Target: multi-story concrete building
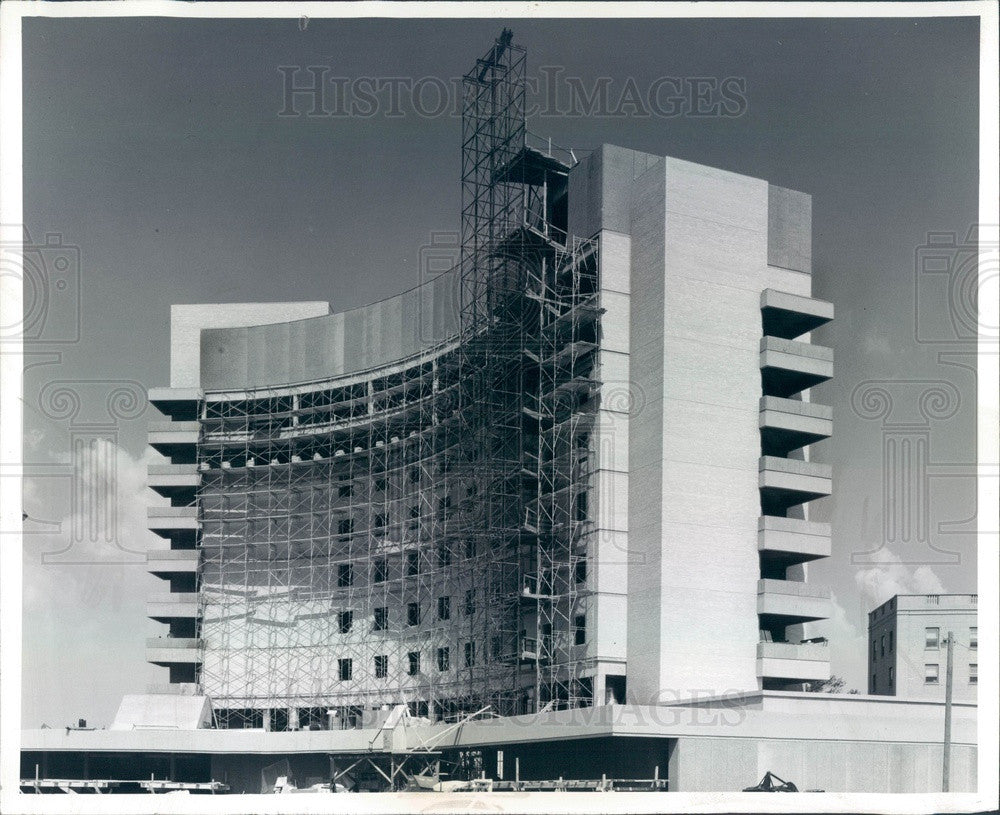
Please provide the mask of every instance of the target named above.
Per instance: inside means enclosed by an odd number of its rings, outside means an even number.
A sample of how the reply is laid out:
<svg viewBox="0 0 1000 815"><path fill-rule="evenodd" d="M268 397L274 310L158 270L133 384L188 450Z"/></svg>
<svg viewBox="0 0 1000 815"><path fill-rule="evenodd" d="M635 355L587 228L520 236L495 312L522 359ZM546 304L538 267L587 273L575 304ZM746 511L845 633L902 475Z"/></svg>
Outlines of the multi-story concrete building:
<svg viewBox="0 0 1000 815"><path fill-rule="evenodd" d="M977 696L978 660L977 595L963 594L896 595L869 613L868 661L869 693L910 698L944 700L945 693L947 637L953 635L953 699L976 701Z"/></svg>
<svg viewBox="0 0 1000 815"><path fill-rule="evenodd" d="M326 303L177 306L172 313L171 386L149 393L168 421L150 428L150 443L171 462L150 467L149 485L171 503L150 508L150 525L170 546L149 554L151 571L169 581L170 593L150 599L149 616L168 625L167 636L149 642L149 661L168 667L174 688L210 695L222 725L291 728L354 722L386 704L407 702L415 713L436 718L489 706L505 714L616 701L650 704L700 693L790 688L830 676L825 642L803 640L803 625L829 616L829 594L807 580L807 562L829 555L830 526L808 520L807 502L831 494L831 468L808 460L808 445L831 435L831 410L804 399L810 388L832 376L832 351L810 342L808 332L833 318L833 306L811 297L810 196L727 171L606 145L586 157L529 144L523 120L523 51L498 42L485 75L467 77L462 261L454 270L396 297L347 313L332 313Z"/></svg>
<svg viewBox="0 0 1000 815"><path fill-rule="evenodd" d="M810 196L730 172L605 144L586 157L530 142L524 123L524 54L504 34L464 80L462 252L456 268L392 299L338 314L326 302L177 306L171 312L171 382L149 396L167 420L150 427L150 444L170 461L149 466L149 486L163 498L149 510L150 526L165 542L149 554L149 568L170 590L150 599L148 614L167 628L148 644L148 660L169 669L168 683L126 699L108 730L45 729L26 733L21 749L24 789L116 787L270 792L277 777L374 790L396 789L450 760L464 777L556 789L572 778L592 788L628 787L696 791L744 789L770 770L808 790L917 792L941 789L940 702L795 692L830 675L826 644L804 630L830 614L829 593L807 579L810 562L830 555L830 526L808 519L808 502L831 493L831 468L810 460L809 446L832 435L831 409L807 400L810 387L832 377L832 351L810 342L810 331L833 318L833 306L812 297ZM954 708L951 790L976 788L975 704L959 701Z"/></svg>

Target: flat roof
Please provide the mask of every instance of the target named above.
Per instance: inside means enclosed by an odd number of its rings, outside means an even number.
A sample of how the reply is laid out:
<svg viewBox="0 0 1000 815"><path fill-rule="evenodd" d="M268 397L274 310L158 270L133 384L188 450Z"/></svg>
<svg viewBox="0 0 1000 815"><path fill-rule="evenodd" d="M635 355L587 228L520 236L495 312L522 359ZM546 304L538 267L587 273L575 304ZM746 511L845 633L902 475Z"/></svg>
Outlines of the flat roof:
<svg viewBox="0 0 1000 815"><path fill-rule="evenodd" d="M204 754L403 753L424 748L448 749L609 737L797 739L846 742L939 743L943 702L855 694L788 693L764 691L658 706L612 705L470 721L457 728L453 724L411 725L389 729L271 732L261 730L173 729L98 730L50 729L22 731L21 751L200 753ZM976 704L968 702L953 703L953 739L956 744L976 744Z"/></svg>

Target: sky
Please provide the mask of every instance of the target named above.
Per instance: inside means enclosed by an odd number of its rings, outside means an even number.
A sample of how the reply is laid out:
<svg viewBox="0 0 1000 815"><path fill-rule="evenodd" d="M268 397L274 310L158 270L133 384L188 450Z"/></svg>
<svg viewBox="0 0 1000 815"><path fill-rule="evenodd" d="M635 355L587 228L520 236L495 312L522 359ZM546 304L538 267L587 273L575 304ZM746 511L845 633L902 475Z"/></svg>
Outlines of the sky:
<svg viewBox="0 0 1000 815"><path fill-rule="evenodd" d="M814 294L836 304L836 320L813 337L836 351L835 379L812 393L834 409L835 436L814 446L811 457L834 466L834 495L813 504L813 518L833 522L833 556L810 567L809 579L832 588L836 615L809 632L830 637L833 672L865 692L866 612L896 593L975 592L975 378L967 318L972 291L926 264L928 233L945 233L943 255L961 273L966 235L978 216L978 21L972 18L842 20L312 20L28 19L24 21L24 226L46 271L65 258L65 282L43 301L26 294L32 331L25 382L25 488L23 726L110 723L122 695L166 680L166 671L144 663L144 641L163 629L143 616L146 597L166 584L145 573L142 552L159 540L145 529L145 466L159 457L144 445L148 421L160 418L141 401L143 390L169 384L169 305L177 303L325 300L337 311L384 298L417 284L427 245L459 229L461 133L453 85L507 24L528 53L532 131L581 153L606 142L731 170L813 195ZM928 494L927 516L885 511L883 446L906 434L927 440L929 467L909 477ZM286 77L299 86L311 82L310 66L328 82L317 116L307 95L285 96Z"/></svg>

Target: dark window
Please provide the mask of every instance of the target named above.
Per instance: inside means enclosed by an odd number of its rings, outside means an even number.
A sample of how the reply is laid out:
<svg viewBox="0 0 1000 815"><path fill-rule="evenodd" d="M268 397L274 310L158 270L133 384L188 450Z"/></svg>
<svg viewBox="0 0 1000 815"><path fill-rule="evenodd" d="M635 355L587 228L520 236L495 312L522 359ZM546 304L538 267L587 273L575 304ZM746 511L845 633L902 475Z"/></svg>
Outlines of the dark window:
<svg viewBox="0 0 1000 815"><path fill-rule="evenodd" d="M338 614L338 626L340 633L347 633L351 630L353 622L353 611L343 611Z"/></svg>
<svg viewBox="0 0 1000 815"><path fill-rule="evenodd" d="M576 645L581 645L586 643L586 615L579 615L575 617L574 626L574 641Z"/></svg>
<svg viewBox="0 0 1000 815"><path fill-rule="evenodd" d="M380 478L375 480L374 485L374 489L379 492L386 492L387 483L385 478Z"/></svg>
<svg viewBox="0 0 1000 815"><path fill-rule="evenodd" d="M419 552L415 550L411 550L406 552L406 567L408 576L415 576L419 574Z"/></svg>
<svg viewBox="0 0 1000 815"><path fill-rule="evenodd" d="M582 583L586 581L587 575L587 564L586 560L582 559L576 562L575 571L575 582Z"/></svg>
<svg viewBox="0 0 1000 815"><path fill-rule="evenodd" d="M469 589L465 591L464 608L464 612L468 617L474 614L476 609L475 598L475 589Z"/></svg>
<svg viewBox="0 0 1000 815"><path fill-rule="evenodd" d="M588 516L588 500L587 493L584 491L577 494L575 509L575 516L574 520L581 522L587 520Z"/></svg>
<svg viewBox="0 0 1000 815"><path fill-rule="evenodd" d="M451 552L447 544L441 543L438 548L438 566L445 567L451 564Z"/></svg>
<svg viewBox="0 0 1000 815"><path fill-rule="evenodd" d="M374 630L379 631L386 630L388 621L388 607L376 607L374 610Z"/></svg>
<svg viewBox="0 0 1000 815"><path fill-rule="evenodd" d="M885 657L885 650L886 638L884 634L882 634L880 642L880 657Z"/></svg>
<svg viewBox="0 0 1000 815"><path fill-rule="evenodd" d="M446 620L450 619L450 597L438 597L438 618L441 620Z"/></svg>
<svg viewBox="0 0 1000 815"><path fill-rule="evenodd" d="M338 659L338 667L339 677L341 681L349 681L352 679L353 671L353 660L349 658Z"/></svg>
<svg viewBox="0 0 1000 815"><path fill-rule="evenodd" d="M978 684L978 663L970 663L969 668L969 684Z"/></svg>
<svg viewBox="0 0 1000 815"><path fill-rule="evenodd" d="M468 642L464 644L465 667L471 667L475 665L475 642Z"/></svg>
<svg viewBox="0 0 1000 815"><path fill-rule="evenodd" d="M388 655L379 655L374 657L375 677L378 678L386 678L388 671Z"/></svg>
<svg viewBox="0 0 1000 815"><path fill-rule="evenodd" d="M450 670L450 649L447 647L442 647L437 649L437 664L439 672L444 672Z"/></svg>
<svg viewBox="0 0 1000 815"><path fill-rule="evenodd" d="M475 558L476 554L476 545L475 540L471 539L467 539L465 543L465 556L467 559L471 559Z"/></svg>
<svg viewBox="0 0 1000 815"><path fill-rule="evenodd" d="M407 607L407 620L409 626L417 626L420 622L420 611L419 604L415 602L410 602Z"/></svg>
<svg viewBox="0 0 1000 815"><path fill-rule="evenodd" d="M499 660L503 658L503 639L502 635L494 635L491 640L492 656L493 660Z"/></svg>
<svg viewBox="0 0 1000 815"><path fill-rule="evenodd" d="M415 483L419 482L420 478L420 472L418 467L412 467L409 472L409 479L411 483Z"/></svg>
<svg viewBox="0 0 1000 815"><path fill-rule="evenodd" d="M386 515L382 514L376 514L373 519L373 528L379 530L384 529L386 525L387 521Z"/></svg>
<svg viewBox="0 0 1000 815"><path fill-rule="evenodd" d="M342 535L352 534L354 528L353 519L349 518L341 519L338 523L338 533Z"/></svg>
<svg viewBox="0 0 1000 815"><path fill-rule="evenodd" d="M890 653L893 651L893 632L889 630L888 635L888 649Z"/></svg>
<svg viewBox="0 0 1000 815"><path fill-rule="evenodd" d="M439 502L437 515L439 523L444 523L448 521L451 516L450 502L450 498L445 498Z"/></svg>
<svg viewBox="0 0 1000 815"><path fill-rule="evenodd" d="M381 559L373 562L372 577L372 583L381 583L387 581L387 560Z"/></svg>
<svg viewBox="0 0 1000 815"><path fill-rule="evenodd" d="M414 675L420 673L420 652L409 652L407 656L408 660L408 675Z"/></svg>
<svg viewBox="0 0 1000 815"><path fill-rule="evenodd" d="M338 567L338 587L348 587L353 585L353 564L340 564Z"/></svg>
<svg viewBox="0 0 1000 815"><path fill-rule="evenodd" d="M351 482L344 484L340 484L338 488L338 496L343 498L344 497L349 497L352 495L353 491Z"/></svg>

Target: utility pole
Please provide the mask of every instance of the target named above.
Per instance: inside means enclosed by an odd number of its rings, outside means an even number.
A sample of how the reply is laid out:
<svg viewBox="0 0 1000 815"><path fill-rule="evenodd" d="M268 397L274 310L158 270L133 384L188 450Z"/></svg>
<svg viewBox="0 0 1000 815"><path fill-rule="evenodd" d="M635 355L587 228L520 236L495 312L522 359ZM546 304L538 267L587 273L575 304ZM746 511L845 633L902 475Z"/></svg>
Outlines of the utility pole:
<svg viewBox="0 0 1000 815"><path fill-rule="evenodd" d="M943 762L942 792L949 792L950 772L951 726L952 691L953 685L953 667L954 635L950 630L947 634L946 678L945 685L945 720L944 729Z"/></svg>

